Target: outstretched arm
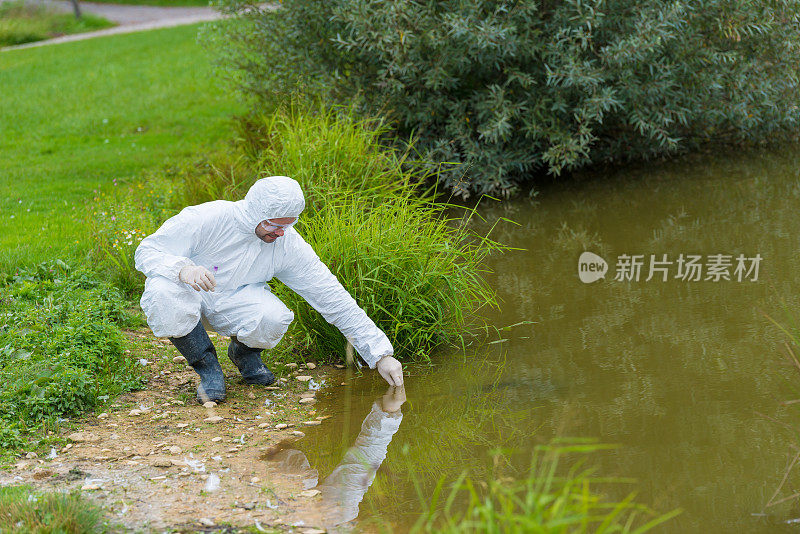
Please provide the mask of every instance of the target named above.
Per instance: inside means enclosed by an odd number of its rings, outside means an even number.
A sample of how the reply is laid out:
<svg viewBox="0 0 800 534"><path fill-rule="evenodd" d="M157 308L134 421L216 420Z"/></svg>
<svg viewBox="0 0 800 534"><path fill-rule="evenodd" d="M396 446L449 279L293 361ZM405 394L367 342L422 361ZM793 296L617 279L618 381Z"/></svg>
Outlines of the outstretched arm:
<svg viewBox="0 0 800 534"><path fill-rule="evenodd" d="M283 265L278 267L275 277L301 296L329 322L338 328L346 338L350 340L356 350L363 358L370 368L375 368L382 361L379 371L393 361L400 365L392 356L393 348L388 338L365 313L313 250L299 235L294 235L291 244L287 244L286 260ZM402 380L402 370L399 378Z"/></svg>

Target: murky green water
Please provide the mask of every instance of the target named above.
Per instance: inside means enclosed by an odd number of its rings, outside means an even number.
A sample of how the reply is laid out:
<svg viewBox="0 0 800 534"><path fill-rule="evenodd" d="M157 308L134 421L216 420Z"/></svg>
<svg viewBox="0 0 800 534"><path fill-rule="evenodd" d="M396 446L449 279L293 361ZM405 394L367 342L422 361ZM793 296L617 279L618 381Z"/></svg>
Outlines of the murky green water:
<svg viewBox="0 0 800 534"><path fill-rule="evenodd" d="M683 514L670 522L663 532L771 532L798 528L787 521L800 517L800 506L791 503L766 507L794 453L795 434L759 413L793 425L800 422L793 414L800 408L780 407L780 401L799 397L800 374L788 367L781 351L782 336L760 311L782 318L780 299L797 308L800 285L800 153L760 153L714 159L706 157L662 166L651 165L609 175L591 175L569 185L549 188L536 198L480 208L488 221L507 216L522 226L504 225L494 237L524 250L491 259L492 281L504 303L500 312L486 313L491 325L536 321L506 333L507 341L433 356L434 366L410 365L400 426L368 416L386 387L375 372L321 394L318 412L334 415L324 426L309 430L300 447L324 481L352 446L388 450L373 482L363 475L353 497L362 528L378 516L403 531L412 523L440 475L452 479L467 468L481 478L491 476L491 450L502 447L511 461L504 472L524 474L532 447L558 436L589 436L622 447L593 457L600 475L637 478L638 500L663 511L682 507ZM710 254L731 255L730 281L676 280L677 264L669 265L667 282L658 275L647 282L650 254L676 261L680 255L701 255L705 268ZM609 261L607 279L586 285L578 279L578 259L582 251L592 251ZM616 261L622 255L645 255L640 281L614 281ZM757 281L735 279L736 256L762 257ZM800 471L793 473L779 497L789 496L800 482ZM609 490L617 498L633 488ZM341 483L346 466L332 476Z"/></svg>

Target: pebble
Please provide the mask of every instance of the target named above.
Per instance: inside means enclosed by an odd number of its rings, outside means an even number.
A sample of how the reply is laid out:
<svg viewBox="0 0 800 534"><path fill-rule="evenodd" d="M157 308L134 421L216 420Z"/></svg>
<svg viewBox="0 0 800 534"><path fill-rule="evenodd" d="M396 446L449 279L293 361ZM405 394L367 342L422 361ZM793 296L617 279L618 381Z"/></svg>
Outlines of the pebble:
<svg viewBox="0 0 800 534"><path fill-rule="evenodd" d="M294 430L293 432L292 430L292 435L302 438L303 437L305 437L305 433L302 433L304 432L298 430Z"/></svg>
<svg viewBox="0 0 800 534"><path fill-rule="evenodd" d="M67 436L71 441L79 443L84 442L98 442L102 439L100 437L92 433L88 432L78 432L70 434Z"/></svg>
<svg viewBox="0 0 800 534"><path fill-rule="evenodd" d="M297 380L302 382L306 382L310 381L313 377L308 375L301 375L296 377Z"/></svg>
<svg viewBox="0 0 800 534"><path fill-rule="evenodd" d="M212 417L205 418L204 421L206 422L215 423L219 422L223 420L223 417L219 416L210 416Z"/></svg>
<svg viewBox="0 0 800 534"><path fill-rule="evenodd" d="M306 497L313 497L320 494L321 492L320 490L312 489L308 489L310 490L305 490L300 492L300 495Z"/></svg>
<svg viewBox="0 0 800 534"><path fill-rule="evenodd" d="M324 420L325 420L331 417L331 415L326 415L322 416L317 416L316 419L321 421Z"/></svg>
<svg viewBox="0 0 800 534"><path fill-rule="evenodd" d="M303 398L314 398L316 393L312 391L308 391L310 392L304 392L300 394L300 397Z"/></svg>
<svg viewBox="0 0 800 534"><path fill-rule="evenodd" d="M248 398L253 399L257 398L256 397L254 393L250 392L248 394Z"/></svg>
<svg viewBox="0 0 800 534"><path fill-rule="evenodd" d="M186 359L182 356L177 356L173 358L173 362L176 363L181 363L186 362Z"/></svg>
<svg viewBox="0 0 800 534"><path fill-rule="evenodd" d="M30 452L25 455L26 459L33 459L38 458L38 454L34 452Z"/></svg>
<svg viewBox="0 0 800 534"><path fill-rule="evenodd" d="M142 412L142 411L138 409L134 409L129 412L129 416L137 416L141 414Z"/></svg>
<svg viewBox="0 0 800 534"><path fill-rule="evenodd" d="M211 441L216 443L222 441L223 438L218 436L213 438L212 437Z"/></svg>
<svg viewBox="0 0 800 534"><path fill-rule="evenodd" d="M310 421L305 421L301 424L303 424L307 426L312 426L321 425L321 421L317 420L312 420Z"/></svg>
<svg viewBox="0 0 800 534"><path fill-rule="evenodd" d="M256 507L256 503L254 502L244 503L243 508L246 510L252 510Z"/></svg>
<svg viewBox="0 0 800 534"><path fill-rule="evenodd" d="M301 398L299 402L301 404L307 405L316 403L317 402L316 398L312 397L308 397L306 398Z"/></svg>
<svg viewBox="0 0 800 534"><path fill-rule="evenodd" d="M266 386L264 389L273 391L281 389L279 386Z"/></svg>
<svg viewBox="0 0 800 534"><path fill-rule="evenodd" d="M100 419L104 419L108 418L108 413L103 412L97 416L99 420Z"/></svg>
<svg viewBox="0 0 800 534"><path fill-rule="evenodd" d="M151 465L155 467L170 467L173 465L170 459L161 457L157 458L155 458L151 461Z"/></svg>
<svg viewBox="0 0 800 534"><path fill-rule="evenodd" d="M338 369L345 369L345 365L339 364L335 364L335 367Z"/></svg>
<svg viewBox="0 0 800 534"><path fill-rule="evenodd" d="M217 406L217 403L213 401L208 401L203 404L203 406L206 408L213 408Z"/></svg>
<svg viewBox="0 0 800 534"><path fill-rule="evenodd" d="M165 480L167 477L164 475L160 476L151 477L150 480L154 481L159 480Z"/></svg>
<svg viewBox="0 0 800 534"><path fill-rule="evenodd" d="M282 377L282 378L279 379L280 382L285 384L286 383L288 382L288 379Z"/></svg>
<svg viewBox="0 0 800 534"><path fill-rule="evenodd" d="M229 453L234 453L239 452L239 449L237 448L232 448L227 451Z"/></svg>
<svg viewBox="0 0 800 534"><path fill-rule="evenodd" d="M297 363L287 363L285 366L286 368L291 369L295 369L299 366L298 365Z"/></svg>
<svg viewBox="0 0 800 534"><path fill-rule="evenodd" d="M287 428L288 428L288 424L282 423L275 425L275 427L276 429L281 430Z"/></svg>
<svg viewBox="0 0 800 534"><path fill-rule="evenodd" d="M260 482L260 478L256 476L255 476L250 479L251 484L252 483L255 484L259 482Z"/></svg>
<svg viewBox="0 0 800 534"><path fill-rule="evenodd" d="M306 362L306 367L311 370L312 369L314 369L318 366L314 363L311 362L307 363Z"/></svg>
<svg viewBox="0 0 800 534"><path fill-rule="evenodd" d="M91 483L90 484L86 484L81 487L81 490L91 491L94 490L99 490L100 488L101 487L97 484Z"/></svg>
<svg viewBox="0 0 800 534"><path fill-rule="evenodd" d="M179 423L175 426L177 426L177 428L185 428L189 426L189 424L187 423Z"/></svg>
<svg viewBox="0 0 800 534"><path fill-rule="evenodd" d="M202 518L198 520L200 524L207 527L212 527L216 524L210 519L206 518Z"/></svg>
<svg viewBox="0 0 800 534"><path fill-rule="evenodd" d="M260 423L258 426L258 428L265 428L269 426L271 424L264 422L266 423Z"/></svg>
<svg viewBox="0 0 800 534"><path fill-rule="evenodd" d="M174 445L167 448L167 450L172 454L181 454L182 452L182 448L176 445Z"/></svg>

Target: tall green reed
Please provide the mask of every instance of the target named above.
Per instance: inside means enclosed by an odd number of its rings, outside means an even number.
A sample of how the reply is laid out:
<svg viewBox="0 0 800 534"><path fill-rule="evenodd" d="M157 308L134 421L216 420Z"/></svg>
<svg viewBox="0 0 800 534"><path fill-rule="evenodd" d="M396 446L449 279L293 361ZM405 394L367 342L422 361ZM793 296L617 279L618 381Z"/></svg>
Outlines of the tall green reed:
<svg viewBox="0 0 800 534"><path fill-rule="evenodd" d="M609 500L604 496L602 487L632 483L630 479L596 477L592 468L585 467L588 455L609 447L590 439L574 440L535 447L528 475L520 479L498 476L486 482L474 479L464 472L446 489L446 480L442 477L430 497L420 492L419 499L427 504L424 511L410 531L416 533L549 533L641 533L646 532L680 514L681 510L660 514L634 501L635 493L629 493L620 501ZM569 459L578 454L578 461Z"/></svg>
<svg viewBox="0 0 800 534"><path fill-rule="evenodd" d="M445 205L408 195L395 194L376 202L354 193L339 193L337 197L306 217L301 217L300 232L359 304L392 341L397 356L426 359L433 348L444 343L465 343L469 319L482 306L498 306L494 293L481 276L485 273L483 260L490 253L503 250L503 245L468 230L463 218L447 217ZM346 341L340 333L296 294L282 287L276 290L288 306L297 312L299 327L314 338L322 353L343 354Z"/></svg>

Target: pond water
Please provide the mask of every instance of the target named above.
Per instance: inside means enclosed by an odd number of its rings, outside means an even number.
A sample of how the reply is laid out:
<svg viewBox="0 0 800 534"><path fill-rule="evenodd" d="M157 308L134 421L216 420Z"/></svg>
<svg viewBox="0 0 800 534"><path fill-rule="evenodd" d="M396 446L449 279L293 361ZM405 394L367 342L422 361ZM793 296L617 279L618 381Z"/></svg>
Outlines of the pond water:
<svg viewBox="0 0 800 534"><path fill-rule="evenodd" d="M782 347L784 336L763 314L785 321L784 305L796 309L799 303L800 153L796 152L762 152L722 157L694 157L677 162L581 176L567 184L549 187L534 198L482 205L479 212L490 222L505 216L521 225L500 224L492 236L524 251L511 251L490 260L490 281L502 300L502 310L483 313L490 324L500 327L532 320L501 334L507 341L433 354L431 365L407 365L406 400L399 413L382 418L374 403L386 392L385 384L375 372L330 388L319 396L318 413L333 415L325 425L311 429L298 444L323 481L355 484L348 512L365 531L383 521L402 532L415 521L440 476L452 481L466 468L478 479L493 476L492 454L500 449L508 460L501 467L504 474L524 475L534 446L558 437L591 437L620 447L592 456L598 475L636 478L637 484L609 490L611 498L637 491L637 500L663 512L678 508L684 511L658 532L758 532L795 531L800 508L793 500L767 507L795 453L799 405L780 406L782 401L800 397L800 373L790 367ZM605 279L587 285L578 278L578 260L583 251L592 251L609 263ZM623 256L643 255L640 279L614 280ZM357 449L369 450L378 475L348 469L348 458ZM682 265L686 279L678 277L680 256L700 255L701 275ZM800 479L800 471L793 471L774 501L790 495ZM674 263L658 265L653 277L648 281L651 256ZM714 281L714 264L731 278ZM745 271L736 271L738 255L743 255ZM757 277L751 269L757 255L761 258Z"/></svg>

